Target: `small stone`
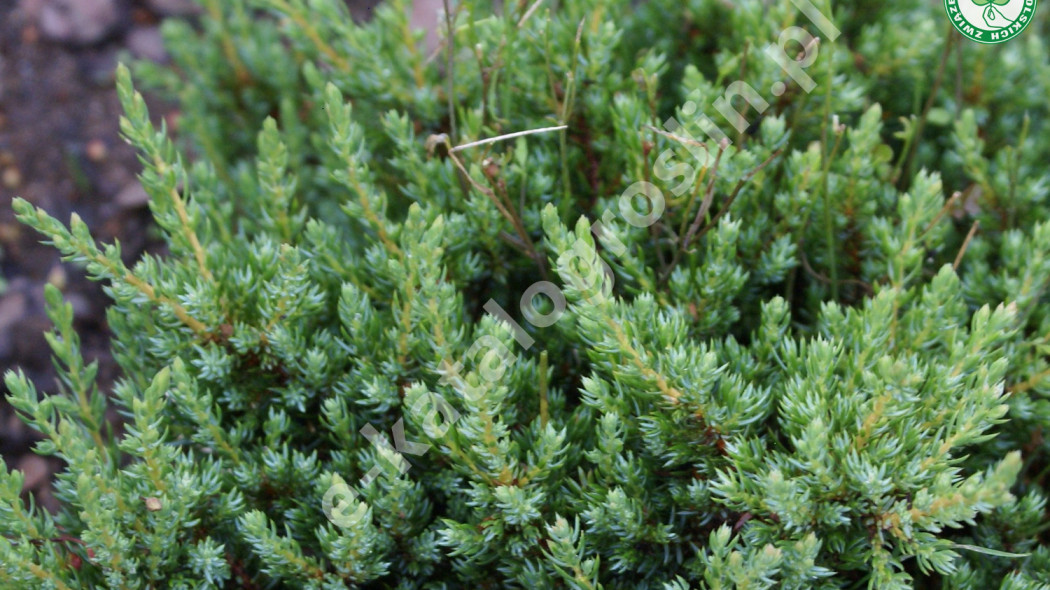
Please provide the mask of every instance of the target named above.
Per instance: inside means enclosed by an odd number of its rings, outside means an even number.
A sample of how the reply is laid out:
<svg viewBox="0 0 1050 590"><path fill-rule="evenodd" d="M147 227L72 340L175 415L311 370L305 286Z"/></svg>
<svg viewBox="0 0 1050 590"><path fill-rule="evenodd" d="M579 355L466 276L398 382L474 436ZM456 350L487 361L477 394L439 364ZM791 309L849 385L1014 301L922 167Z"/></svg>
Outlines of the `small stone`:
<svg viewBox="0 0 1050 590"><path fill-rule="evenodd" d="M105 143L99 139L91 139L85 147L85 152L89 160L96 163L102 162L108 156L108 149Z"/></svg>
<svg viewBox="0 0 1050 590"><path fill-rule="evenodd" d="M5 187L11 189L15 189L21 186L22 178L20 171L14 167L9 167L4 169L2 176L2 182Z"/></svg>
<svg viewBox="0 0 1050 590"><path fill-rule="evenodd" d="M64 290L67 284L67 273L62 264L55 264L49 271L46 280L47 282L60 290Z"/></svg>
<svg viewBox="0 0 1050 590"><path fill-rule="evenodd" d="M131 20L134 24L143 25L149 25L159 23L159 18L157 14L146 7L140 6L134 6L131 10Z"/></svg>
<svg viewBox="0 0 1050 590"><path fill-rule="evenodd" d="M149 60L158 63L164 63L169 59L160 30L159 26L135 26L129 33L126 39L128 47L132 54L141 59Z"/></svg>
<svg viewBox="0 0 1050 590"><path fill-rule="evenodd" d="M28 428L15 412L11 412L7 417L5 422L0 425L0 441L4 441L9 447L17 447L22 445L27 438Z"/></svg>
<svg viewBox="0 0 1050 590"><path fill-rule="evenodd" d="M155 512L161 510L162 506L160 500L154 497L145 497L145 504L148 511Z"/></svg>
<svg viewBox="0 0 1050 590"><path fill-rule="evenodd" d="M73 307L74 319L81 320L85 320L94 316L92 307L88 299L79 293L75 292L64 293L65 300Z"/></svg>
<svg viewBox="0 0 1050 590"><path fill-rule="evenodd" d="M12 329L26 315L28 307L28 299L25 293L11 289L0 299L0 357L5 357L11 354L13 347L13 339L15 335Z"/></svg>
<svg viewBox="0 0 1050 590"><path fill-rule="evenodd" d="M22 228L21 224L13 222L9 223L4 222L0 222L0 243L10 244L16 242L22 234Z"/></svg>
<svg viewBox="0 0 1050 590"><path fill-rule="evenodd" d="M27 20L34 20L38 19L45 0L19 0L18 7L18 11L20 11L23 18Z"/></svg>
<svg viewBox="0 0 1050 590"><path fill-rule="evenodd" d="M26 454L18 462L16 468L24 473L23 491L33 490L38 488L42 484L47 482L50 472L49 466L46 459L36 454Z"/></svg>
<svg viewBox="0 0 1050 590"><path fill-rule="evenodd" d="M410 20L410 28L415 29L421 29L426 31L424 46L428 54L438 47L440 40L439 31L442 20L441 11L443 7L441 0L416 0L412 5Z"/></svg>
<svg viewBox="0 0 1050 590"><path fill-rule="evenodd" d="M23 44L30 45L37 43L39 40L40 35L39 30L36 26L30 25L24 27L21 35Z"/></svg>
<svg viewBox="0 0 1050 590"><path fill-rule="evenodd" d="M149 197L141 183L136 181L122 188L115 198L115 202L121 207L127 209L137 208L146 205L149 201Z"/></svg>
<svg viewBox="0 0 1050 590"><path fill-rule="evenodd" d="M42 364L40 359L50 358L51 352L43 333L52 329L53 325L43 313L35 313L31 311L24 316L11 328L10 333L14 335L11 344L11 355L17 358L31 360L36 363ZM38 289L42 298L44 289Z"/></svg>
<svg viewBox="0 0 1050 590"><path fill-rule="evenodd" d="M116 0L46 0L40 10L39 25L42 33L50 40L73 45L89 45L100 42L115 31L120 21L120 15Z"/></svg>
<svg viewBox="0 0 1050 590"><path fill-rule="evenodd" d="M35 500L37 504L53 515L57 513L62 507L57 498L53 494L51 486L42 486L35 494ZM92 550L88 549L89 553Z"/></svg>
<svg viewBox="0 0 1050 590"><path fill-rule="evenodd" d="M164 114L163 117L168 130L175 134L179 129L181 118L181 111L173 110Z"/></svg>
<svg viewBox="0 0 1050 590"><path fill-rule="evenodd" d="M10 291L0 298L0 332L5 332L18 321L26 315L28 299L25 293L17 291Z"/></svg>

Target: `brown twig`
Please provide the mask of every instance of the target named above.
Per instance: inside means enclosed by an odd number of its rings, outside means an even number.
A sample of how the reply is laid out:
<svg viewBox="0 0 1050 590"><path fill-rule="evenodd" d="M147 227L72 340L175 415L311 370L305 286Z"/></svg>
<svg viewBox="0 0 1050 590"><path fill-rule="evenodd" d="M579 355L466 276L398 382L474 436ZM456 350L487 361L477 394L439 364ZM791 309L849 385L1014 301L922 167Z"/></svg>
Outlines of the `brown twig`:
<svg viewBox="0 0 1050 590"><path fill-rule="evenodd" d="M733 190L720 210L702 230L696 235L697 240L713 227L715 227L722 216L727 213L730 207L746 183L750 181L752 177L764 168L783 151L781 149L777 149L765 160L747 173L738 181Z"/></svg>
<svg viewBox="0 0 1050 590"><path fill-rule="evenodd" d="M924 130L927 118L942 84L950 50L956 38L952 33L952 26L949 24L947 37L932 88L920 116L911 142L907 152L901 162L899 168L895 170L891 182L895 185L901 177L907 177L918 143Z"/></svg>
<svg viewBox="0 0 1050 590"><path fill-rule="evenodd" d="M701 221L711 205L713 198L715 183L718 177L718 170L721 158L725 150L728 146L728 141L724 139L719 143L719 148L714 162L711 168L711 175L704 197L698 210L680 247L681 252L686 252L693 237L699 230Z"/></svg>
<svg viewBox="0 0 1050 590"><path fill-rule="evenodd" d="M1021 382L1007 388L1007 392L1011 394L1023 392L1033 388L1040 384L1045 379L1050 375L1050 368L1041 371L1023 382Z"/></svg>
<svg viewBox="0 0 1050 590"><path fill-rule="evenodd" d="M833 283L832 279L822 274L811 266L802 247L804 240L800 238L797 249L799 254L799 258L803 268L809 275L821 282L829 285ZM869 296L874 293L873 287L869 284L859 279L845 278L847 279L839 279L838 282L844 284L854 284L862 287Z"/></svg>
<svg viewBox="0 0 1050 590"><path fill-rule="evenodd" d="M945 203L935 217L919 235L918 240L920 240L940 221L950 208L961 196L961 192L955 191Z"/></svg>
<svg viewBox="0 0 1050 590"><path fill-rule="evenodd" d="M447 78L447 99L449 112L450 126L450 133L453 138L457 137L455 102L454 61L454 22L458 14L458 8L456 13L453 13L450 8L449 0L443 0L444 11L447 30L447 70L446 74Z"/></svg>
<svg viewBox="0 0 1050 590"><path fill-rule="evenodd" d="M644 125L644 128L648 129L656 133L683 144L706 148L706 144L697 140L680 136L657 128L650 125Z"/></svg>
<svg viewBox="0 0 1050 590"><path fill-rule="evenodd" d="M701 230L700 225L703 218L708 212L713 201L715 183L719 164L723 153L728 146L728 142L724 140L719 144L719 151L710 170L710 176L703 200L689 229L679 247L674 251L672 259L663 273L661 279L667 281L679 261L681 254L688 252L688 248L694 239L698 239L707 233L726 214L746 183L769 164L781 153L782 149L775 150L760 164L746 173L741 177L717 214ZM683 138L677 138L686 141L697 142ZM685 214L688 215L688 206Z"/></svg>
<svg viewBox="0 0 1050 590"><path fill-rule="evenodd" d="M520 240L519 246L523 246L526 254L536 262L544 279L548 278L545 260L537 250L531 238L525 228L520 216L515 213L511 204L498 196L492 189L484 186L474 179L466 168L453 151L447 135L432 136L428 141L429 144L443 143L448 149L448 156L464 178L469 184L492 202L503 217L511 223Z"/></svg>
<svg viewBox="0 0 1050 590"><path fill-rule="evenodd" d="M536 0L527 10L520 19L517 24L517 28L520 29L523 27L526 22L535 12L545 0Z"/></svg>
<svg viewBox="0 0 1050 590"><path fill-rule="evenodd" d="M957 270L967 249L979 226L979 221L975 220L964 241L953 263L953 270Z"/></svg>

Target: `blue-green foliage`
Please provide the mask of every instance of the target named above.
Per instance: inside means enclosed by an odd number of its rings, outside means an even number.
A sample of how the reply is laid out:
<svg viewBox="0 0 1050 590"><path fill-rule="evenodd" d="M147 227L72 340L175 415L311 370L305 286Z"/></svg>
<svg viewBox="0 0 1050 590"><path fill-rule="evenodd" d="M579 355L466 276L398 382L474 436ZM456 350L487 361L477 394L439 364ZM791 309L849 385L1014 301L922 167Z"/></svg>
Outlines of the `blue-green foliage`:
<svg viewBox="0 0 1050 590"><path fill-rule="evenodd" d="M164 25L176 68L138 67L139 80L180 99L179 138L154 127L126 69L118 72L125 136L142 152L144 185L170 254L126 263L117 245L98 246L77 217L66 226L20 200L15 212L109 291L114 354L124 373L111 393L97 390L94 367L83 362L69 304L48 289L58 390L44 396L17 371L7 374L8 399L44 438L36 450L67 462L54 487L64 508L53 516L20 500L21 473L0 475L0 588L713 588L1050 588L1050 444L1044 436L1050 424L1050 130L1047 125L1050 67L1045 6L1024 35L999 47L978 46L957 36L937 3L916 0L812 5L801 0L698 0L515 2L456 1L434 52L409 27L405 2L389 1L366 26L354 24L338 0L211 0L203 22ZM125 424L117 433L104 422L107 402L121 409ZM472 142L547 127L554 130L456 149Z"/></svg>

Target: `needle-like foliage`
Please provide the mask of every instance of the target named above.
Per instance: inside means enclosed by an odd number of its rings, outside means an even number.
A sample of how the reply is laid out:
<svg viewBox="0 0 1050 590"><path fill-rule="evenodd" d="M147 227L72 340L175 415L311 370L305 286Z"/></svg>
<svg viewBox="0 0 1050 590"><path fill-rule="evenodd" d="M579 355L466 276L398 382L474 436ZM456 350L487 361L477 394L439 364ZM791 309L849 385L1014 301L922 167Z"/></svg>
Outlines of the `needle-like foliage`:
<svg viewBox="0 0 1050 590"><path fill-rule="evenodd" d="M22 473L0 474L0 588L359 588L712 589L749 588L1050 589L1050 441L1050 129L1047 125L1050 67L1045 6L1024 35L999 47L978 46L955 35L941 7L922 0L812 4L804 0L601 0L451 2L433 51L409 25L406 2L387 1L368 24L354 24L339 0L206 0L203 21L165 23L175 67L138 66L137 80L180 100L177 135L154 125L127 69L117 71L125 137L142 153L144 187L168 253L129 261L116 244L98 245L81 220L59 221L24 201L15 202L17 216L107 288L114 355L124 372L111 391L101 391L81 354L71 309L54 287L47 290L58 384L32 384L17 370L6 375L9 402L45 437L35 450L66 462L54 485L62 510L48 514L20 495ZM120 409L122 423L107 424L106 405Z"/></svg>

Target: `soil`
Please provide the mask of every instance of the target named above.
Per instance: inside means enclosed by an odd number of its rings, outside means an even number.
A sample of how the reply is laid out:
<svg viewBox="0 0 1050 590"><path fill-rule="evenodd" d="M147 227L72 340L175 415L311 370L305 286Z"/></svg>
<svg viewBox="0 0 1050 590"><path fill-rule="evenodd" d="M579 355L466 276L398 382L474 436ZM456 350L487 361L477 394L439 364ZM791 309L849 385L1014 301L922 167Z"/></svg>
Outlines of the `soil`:
<svg viewBox="0 0 1050 590"><path fill-rule="evenodd" d="M114 70L118 60L128 60L130 56L166 60L157 26L162 15L145 3L85 2L87 12L68 7L73 1L51 3L41 0L0 2L0 249L0 268L7 286L0 298L0 370L21 369L44 393L57 391L56 376L43 332L51 327L43 306L43 285L49 282L59 287L73 307L85 359L100 362L99 385L107 391L118 373L109 354L105 310L107 300L100 285L86 279L81 268L62 262L55 248L40 243L41 236L16 221L10 203L19 196L66 222L74 212L87 222L97 239L107 242L119 240L129 263L147 250L159 250L159 242L150 237L150 216L136 178L139 168L134 151L119 137L118 123L121 112L114 88ZM6 402L0 402L0 454L8 467L26 470L26 491L36 492L38 502L53 510L48 481L60 462L31 454L30 448L39 437L20 421ZM151 111L156 118L173 116L174 107L150 97Z"/></svg>
<svg viewBox="0 0 1050 590"><path fill-rule="evenodd" d="M0 272L0 347L0 371L21 370L45 395L59 390L44 332L52 327L44 309L44 284L55 284L72 305L84 360L99 362L98 386L108 393L120 373L110 354L105 311L108 301L101 285L85 279L83 268L62 261L57 250L41 242L41 236L16 221L11 206L12 198L21 197L66 223L74 212L86 222L97 240L108 243L119 240L126 263L131 264L145 252L163 254L163 244L153 231L146 195L136 177L141 169L133 149L119 137L120 104L116 96L114 74L117 63L134 59L167 62L159 27L164 18L196 18L200 10L195 0L1 0L0 5ZM31 449L40 436L27 427L4 399L8 389L0 383L0 455L8 469L21 469L26 475L23 494L32 494L40 505L53 511L58 507L49 487L53 474L63 467L60 460L38 456ZM441 0L416 0L412 17L413 26L429 29L426 44L433 47L436 39L433 28ZM176 105L145 94L155 124L164 118L172 129L178 115ZM346 0L355 20L366 21L380 0ZM116 411L110 408L110 419L117 421Z"/></svg>

